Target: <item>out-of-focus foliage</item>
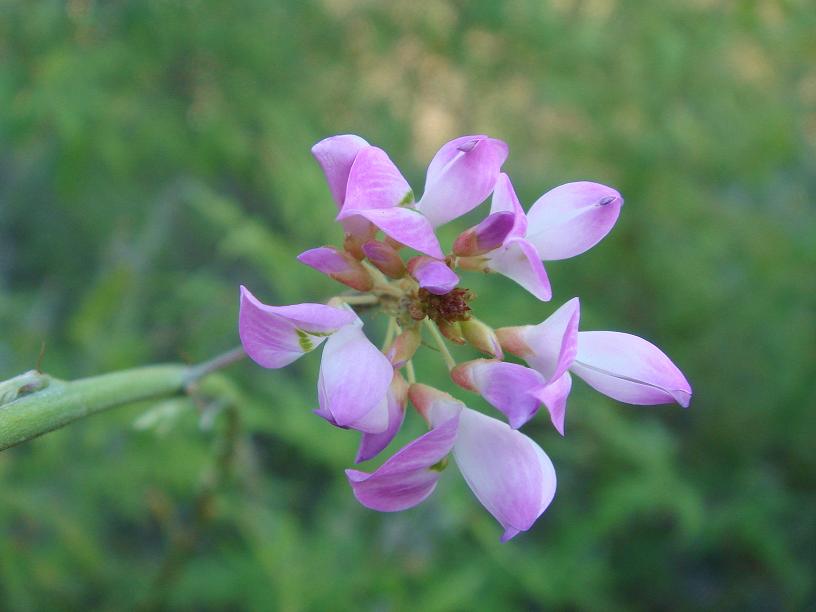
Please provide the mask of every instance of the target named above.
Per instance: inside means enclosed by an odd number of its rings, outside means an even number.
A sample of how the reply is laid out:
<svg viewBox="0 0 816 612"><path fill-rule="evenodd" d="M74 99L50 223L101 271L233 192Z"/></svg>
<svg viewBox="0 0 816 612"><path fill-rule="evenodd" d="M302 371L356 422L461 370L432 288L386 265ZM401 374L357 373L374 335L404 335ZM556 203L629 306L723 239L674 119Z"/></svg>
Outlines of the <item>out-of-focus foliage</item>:
<svg viewBox="0 0 816 612"><path fill-rule="evenodd" d="M237 284L244 283L270 304L325 299L332 284L293 259L300 250L341 238L330 197L308 147L329 133L355 132L387 149L420 193L425 165L439 144L462 133L486 132L510 143L509 171L526 206L545 190L568 180L591 179L617 186L627 199L620 222L600 245L577 259L549 264L556 297L544 305L499 278L471 278L481 317L496 325L539 321L567 298L581 295L583 328L631 331L659 343L685 372L696 390L691 408L626 406L607 400L576 382L563 440L540 417L525 429L551 454L560 475L557 499L532 532L501 546L498 527L451 468L427 504L399 515L379 515L356 505L342 474L353 458L356 438L313 417L317 354L281 371L265 371L248 362L234 368L216 395L241 414L233 469L208 496L226 411L209 416L203 428L193 402L134 406L104 414L0 455L0 609L123 609L143 604L195 609L366 610L571 609L791 609L813 607L816 554L816 214L816 11L808 0L726 2L603 0L542 2L190 1L1 0L0 22L0 379L33 367L45 341L44 370L67 379L159 360L201 360L236 344ZM451 389L430 351L419 374ZM443 232L448 240L485 210ZM399 443L421 428L414 417Z"/></svg>

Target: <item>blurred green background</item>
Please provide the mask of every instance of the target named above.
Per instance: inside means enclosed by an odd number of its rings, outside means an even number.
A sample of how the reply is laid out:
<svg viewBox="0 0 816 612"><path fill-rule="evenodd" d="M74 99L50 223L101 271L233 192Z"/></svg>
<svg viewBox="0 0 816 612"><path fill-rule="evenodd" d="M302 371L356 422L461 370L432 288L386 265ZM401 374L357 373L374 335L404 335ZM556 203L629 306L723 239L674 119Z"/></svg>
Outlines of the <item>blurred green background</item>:
<svg viewBox="0 0 816 612"><path fill-rule="evenodd" d="M377 2L360 0L210 1L0 1L0 379L34 367L44 340L43 370L69 379L154 361L201 361L236 344L237 285L244 283L269 304L326 299L334 285L293 259L303 249L340 240L332 200L308 148L327 134L355 132L386 149L420 193L428 160L444 141L464 133L485 132L510 143L509 171L525 206L556 184L584 178L614 185L627 199L619 223L602 243L583 256L549 265L555 300L544 305L503 279L468 277L480 316L495 325L538 322L569 297L581 295L583 328L629 331L657 342L685 372L695 391L691 409L616 404L576 381L562 440L542 416L524 428L552 457L559 474L558 497L533 530L502 546L499 527L475 500L455 470L447 470L434 496L416 510L380 516L357 505L341 472L352 461L358 438L311 416L319 356L309 355L286 370L267 371L245 361L217 379L204 419L190 400L126 406L0 454L0 608L4 610L170 608L178 609L373 610L643 609L794 610L816 607L816 214L816 12L809 0L739 2L610 0ZM433 352L420 365L420 377L452 391ZM444 229L446 241L483 214L483 210ZM422 429L413 417L399 443ZM223 434L232 426L236 445L225 450ZM383 321L373 317L367 328L381 334Z"/></svg>

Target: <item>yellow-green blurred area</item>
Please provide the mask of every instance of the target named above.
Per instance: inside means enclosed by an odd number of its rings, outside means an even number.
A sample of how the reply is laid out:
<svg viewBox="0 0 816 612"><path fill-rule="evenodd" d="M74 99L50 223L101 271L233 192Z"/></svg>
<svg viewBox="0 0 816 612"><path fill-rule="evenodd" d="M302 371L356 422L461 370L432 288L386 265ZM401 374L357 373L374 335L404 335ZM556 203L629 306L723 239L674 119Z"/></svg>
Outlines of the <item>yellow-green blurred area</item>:
<svg viewBox="0 0 816 612"><path fill-rule="evenodd" d="M355 502L342 471L352 464L358 437L315 418L318 354L310 354L285 370L265 370L246 360L223 374L219 403L236 405L240 418L232 471L201 508L200 490L211 480L226 413L185 400L124 406L0 454L0 609L14 610L161 608L187 610L788 610L816 608L816 213L816 11L811 1L691 1L577 0L386 2L345 0L53 1L1 0L0 25L0 379L34 368L44 342L43 370L66 379L159 361L201 361L237 344L238 285L243 283L268 304L327 300L337 286L293 258L304 249L342 240L334 204L308 149L327 134L356 133L387 150L419 195L429 159L442 143L461 134L486 133L509 142L506 167L526 208L552 186L578 179L614 185L627 200L615 229L596 248L574 259L547 264L555 299L543 304L505 279L463 274L479 317L495 326L538 322L575 294L582 299L582 328L632 332L659 344L684 371L695 390L691 406L630 407L607 399L576 380L562 440L541 414L524 428L554 460L560 481L555 501L531 531L502 546L499 526L475 499L452 464L427 503L400 514L376 514ZM423 348L417 374L480 409L489 409L474 395L453 389L437 353ZM442 231L444 244L487 212L485 207ZM423 429L411 413L393 450ZM373 315L365 326L379 342L385 321Z"/></svg>

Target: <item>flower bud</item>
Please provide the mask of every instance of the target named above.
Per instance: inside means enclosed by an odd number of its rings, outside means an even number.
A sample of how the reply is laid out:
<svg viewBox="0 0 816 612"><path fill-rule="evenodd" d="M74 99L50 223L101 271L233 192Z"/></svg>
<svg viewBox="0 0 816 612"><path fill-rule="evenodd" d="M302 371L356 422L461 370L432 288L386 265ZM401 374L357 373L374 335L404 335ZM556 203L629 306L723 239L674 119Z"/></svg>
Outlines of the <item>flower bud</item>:
<svg viewBox="0 0 816 612"><path fill-rule="evenodd" d="M363 219L363 223L355 223L352 228L355 231L350 231L345 235L344 242L344 250L357 260L363 260L365 257L362 247L366 242L373 239L376 234L377 229L373 224ZM358 219L352 219L348 221L361 221Z"/></svg>
<svg viewBox="0 0 816 612"><path fill-rule="evenodd" d="M405 245L391 237L386 235L384 241L397 251L399 251L406 246Z"/></svg>
<svg viewBox="0 0 816 612"><path fill-rule="evenodd" d="M403 277L406 272L406 267L399 254L391 245L386 242L382 242L375 240L371 240L362 245L362 251L371 263L388 277L396 279Z"/></svg>
<svg viewBox="0 0 816 612"><path fill-rule="evenodd" d="M445 262L426 256L418 256L409 260L407 266L408 271L413 278L417 281L420 287L435 295L445 295L454 289L457 285L459 281L458 277L448 266Z"/></svg>
<svg viewBox="0 0 816 612"><path fill-rule="evenodd" d="M470 319L460 322L460 328L464 339L476 349L494 358L503 359L503 352L495 331L483 322L475 318L471 317Z"/></svg>
<svg viewBox="0 0 816 612"><path fill-rule="evenodd" d="M512 212L504 211L491 214L477 225L461 233L453 244L453 254L462 257L469 257L484 254L501 246L514 226L515 216Z"/></svg>
<svg viewBox="0 0 816 612"><path fill-rule="evenodd" d="M300 254L297 259L301 262L327 275L331 278L352 288L362 292L370 291L373 286L373 281L370 275L360 262L347 252L340 251L332 247L326 246L308 250Z"/></svg>
<svg viewBox="0 0 816 612"><path fill-rule="evenodd" d="M391 362L396 370L403 367L407 361L411 359L421 344L421 335L418 328L414 327L405 330L396 337L386 352L386 356Z"/></svg>
<svg viewBox="0 0 816 612"><path fill-rule="evenodd" d="M445 338L457 344L464 344L465 340L462 334L460 327L459 322L450 322L442 320L437 320L436 323L439 330Z"/></svg>

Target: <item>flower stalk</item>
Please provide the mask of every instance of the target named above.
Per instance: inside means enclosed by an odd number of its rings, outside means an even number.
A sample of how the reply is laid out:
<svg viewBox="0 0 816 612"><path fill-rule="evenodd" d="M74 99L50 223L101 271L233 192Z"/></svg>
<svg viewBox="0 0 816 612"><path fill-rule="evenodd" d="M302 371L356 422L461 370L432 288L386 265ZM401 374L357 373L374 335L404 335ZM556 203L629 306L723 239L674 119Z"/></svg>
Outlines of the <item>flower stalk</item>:
<svg viewBox="0 0 816 612"><path fill-rule="evenodd" d="M444 339L437 326L430 320L427 319L423 321L430 332L441 355L449 371L456 367L456 362L449 350Z"/></svg>

